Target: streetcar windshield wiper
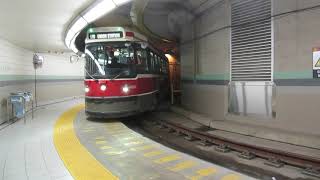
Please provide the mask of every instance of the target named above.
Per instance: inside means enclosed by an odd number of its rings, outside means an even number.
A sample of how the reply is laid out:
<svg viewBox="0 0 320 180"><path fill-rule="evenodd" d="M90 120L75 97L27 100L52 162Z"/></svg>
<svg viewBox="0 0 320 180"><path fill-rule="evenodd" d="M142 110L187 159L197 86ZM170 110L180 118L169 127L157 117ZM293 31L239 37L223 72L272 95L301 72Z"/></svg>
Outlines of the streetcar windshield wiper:
<svg viewBox="0 0 320 180"><path fill-rule="evenodd" d="M115 80L116 79L125 73L130 73L126 70L127 71L122 70L122 71L112 78L111 80Z"/></svg>
<svg viewBox="0 0 320 180"><path fill-rule="evenodd" d="M86 74L87 74L91 79L96 80L86 69L84 69Z"/></svg>

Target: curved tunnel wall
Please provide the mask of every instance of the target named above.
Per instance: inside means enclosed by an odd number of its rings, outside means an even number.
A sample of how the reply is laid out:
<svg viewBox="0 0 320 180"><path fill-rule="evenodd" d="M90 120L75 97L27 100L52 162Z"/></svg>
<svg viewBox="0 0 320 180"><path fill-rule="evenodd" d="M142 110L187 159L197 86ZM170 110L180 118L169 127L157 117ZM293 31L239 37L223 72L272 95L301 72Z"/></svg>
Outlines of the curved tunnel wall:
<svg viewBox="0 0 320 180"><path fill-rule="evenodd" d="M37 70L37 97L38 105L42 105L67 99L83 95L83 61L71 64L69 60L70 53L61 54L43 53L42 54L45 60L42 68ZM5 40L0 39L0 117L0 124L7 120L7 110L6 106L7 102L7 98L11 92L24 91L31 91L34 95L35 84L34 77L34 70L32 62L33 52L15 45Z"/></svg>
<svg viewBox="0 0 320 180"><path fill-rule="evenodd" d="M225 0L211 8L207 10L197 17L193 24L187 25L183 28L182 41L180 45L181 57L181 70L183 82L182 88L183 92L182 103L185 107L194 111L208 115L215 120L224 120L227 122L234 122L241 123L246 126L255 125L288 131L306 134L320 135L318 128L320 125L318 109L320 102L317 97L320 97L320 81L316 79L312 79L312 48L320 46L320 39L318 31L320 24L318 20L320 17L320 13L319 9L304 11L297 13L291 13L282 17L280 16L273 19L274 27L274 80L276 84L276 100L275 98L277 116L273 119L264 119L241 117L235 117L228 115L228 86L230 70L230 26L230 16L231 12L230 1ZM273 0L273 15L304 8L315 6L320 4L319 2L312 1L301 1ZM191 40L193 36L197 37L195 42ZM237 131L237 129L232 129L232 131Z"/></svg>

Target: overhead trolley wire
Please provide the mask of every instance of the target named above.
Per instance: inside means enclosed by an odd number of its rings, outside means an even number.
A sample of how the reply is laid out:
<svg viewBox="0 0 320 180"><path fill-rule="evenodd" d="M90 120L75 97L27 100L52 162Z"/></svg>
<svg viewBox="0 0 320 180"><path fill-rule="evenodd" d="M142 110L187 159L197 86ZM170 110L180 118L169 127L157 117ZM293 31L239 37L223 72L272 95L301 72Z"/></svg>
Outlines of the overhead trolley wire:
<svg viewBox="0 0 320 180"><path fill-rule="evenodd" d="M278 20L288 16L292 14L295 14L308 11L316 10L320 8L320 5L316 5L316 6L309 7L285 12L270 16L269 17L258 20L248 22L237 25L232 26L232 25L225 26L214 30L203 34L194 38L190 39L180 43L182 45L188 44L196 40L199 40L223 30L231 28L240 27L244 27L253 23L262 22L263 22L270 19L273 20Z"/></svg>

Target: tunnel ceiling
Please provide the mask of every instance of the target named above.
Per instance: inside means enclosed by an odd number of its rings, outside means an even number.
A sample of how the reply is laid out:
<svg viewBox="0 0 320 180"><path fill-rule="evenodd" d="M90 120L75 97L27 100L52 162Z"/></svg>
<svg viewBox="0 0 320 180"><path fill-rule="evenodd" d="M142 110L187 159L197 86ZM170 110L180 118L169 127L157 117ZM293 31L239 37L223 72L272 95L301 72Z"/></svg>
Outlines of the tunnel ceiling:
<svg viewBox="0 0 320 180"><path fill-rule="evenodd" d="M64 44L64 34L67 27L74 18L82 11L96 0L30 0L26 1L22 0L2 0L0 7L0 37L20 46L32 50L40 52L55 51L69 51ZM187 12L191 14L196 13L197 9L204 9L200 7L206 6L206 3L219 0L164 0L147 0L148 4L144 12L144 24L153 34L170 39L177 39L179 34L178 27L175 22L170 24L168 18L172 12L183 11ZM131 3L119 8L103 17L93 23L93 26L133 26L130 15ZM161 45L164 47L167 45Z"/></svg>
<svg viewBox="0 0 320 180"><path fill-rule="evenodd" d="M103 17L99 19L94 22L94 25L99 27L104 26L132 26L132 22L130 18L131 2L120 7L109 13Z"/></svg>
<svg viewBox="0 0 320 180"><path fill-rule="evenodd" d="M67 49L64 44L63 35L70 21L80 12L95 0L1 0L0 9L0 37L20 46L21 47L40 52L55 51L66 51Z"/></svg>
<svg viewBox="0 0 320 180"><path fill-rule="evenodd" d="M181 34L181 25L188 23L193 20L192 19L204 9L203 7L208 6L210 2L210 4L218 2L218 0L149 0L147 5L144 11L144 21L145 25L149 30L158 35L165 38L174 40L175 39L179 39L179 35Z"/></svg>

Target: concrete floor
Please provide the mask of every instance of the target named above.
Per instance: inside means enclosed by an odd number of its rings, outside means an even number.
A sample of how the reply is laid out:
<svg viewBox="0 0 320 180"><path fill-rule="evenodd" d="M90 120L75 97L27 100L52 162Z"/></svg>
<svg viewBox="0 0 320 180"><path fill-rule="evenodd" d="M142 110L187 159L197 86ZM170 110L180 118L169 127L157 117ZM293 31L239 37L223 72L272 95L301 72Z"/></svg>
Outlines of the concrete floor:
<svg viewBox="0 0 320 180"><path fill-rule="evenodd" d="M73 101L60 103L41 108L38 109L35 113L35 117L32 121L29 114L25 125L23 119L0 131L0 180L69 180L73 179L66 168L64 166L57 153L53 143L53 130L54 124L59 116L67 109L72 107L77 104L83 102L83 100L75 100Z"/></svg>
<svg viewBox="0 0 320 180"><path fill-rule="evenodd" d="M76 132L81 142L97 160L105 166L115 175L122 179L136 179L140 180L149 179L162 179L166 180L171 179L208 179L213 180L217 179L228 180L244 179L246 180L255 179L233 171L207 162L183 153L171 149L149 139L135 132L124 125L121 121L103 120L87 120L83 111L82 111L75 122L75 126Z"/></svg>

